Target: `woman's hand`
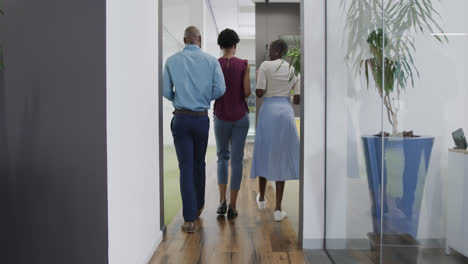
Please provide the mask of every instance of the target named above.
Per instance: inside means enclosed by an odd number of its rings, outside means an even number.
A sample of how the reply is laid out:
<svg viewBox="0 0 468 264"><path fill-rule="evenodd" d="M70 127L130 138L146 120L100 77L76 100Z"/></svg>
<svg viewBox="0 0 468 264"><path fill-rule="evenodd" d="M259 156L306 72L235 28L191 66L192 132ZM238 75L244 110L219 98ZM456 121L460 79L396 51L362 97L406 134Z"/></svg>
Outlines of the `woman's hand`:
<svg viewBox="0 0 468 264"><path fill-rule="evenodd" d="M256 94L258 98L261 98L265 95L266 91L262 89L256 89Z"/></svg>
<svg viewBox="0 0 468 264"><path fill-rule="evenodd" d="M293 104L297 104L296 105L300 104L301 101L300 96L301 95L294 95Z"/></svg>

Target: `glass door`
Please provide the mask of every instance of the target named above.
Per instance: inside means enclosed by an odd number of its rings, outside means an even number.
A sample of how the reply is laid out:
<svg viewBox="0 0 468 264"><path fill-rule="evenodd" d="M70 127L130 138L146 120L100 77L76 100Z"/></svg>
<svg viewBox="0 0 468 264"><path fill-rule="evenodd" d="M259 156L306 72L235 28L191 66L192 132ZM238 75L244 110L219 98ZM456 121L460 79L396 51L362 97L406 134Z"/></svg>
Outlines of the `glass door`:
<svg viewBox="0 0 468 264"><path fill-rule="evenodd" d="M383 234L381 258L382 263L468 263L468 229L466 225L468 221L468 197L465 193L468 181L468 173L467 168L468 160L461 129L468 127L467 116L468 84L466 74L468 67L468 22L466 15L468 8L466 1L407 0L403 1L385 0L386 56L386 70L387 76L385 84L384 130L391 134L384 140L384 189L382 230ZM454 137L460 142L459 149L455 149Z"/></svg>
<svg viewBox="0 0 468 264"><path fill-rule="evenodd" d="M381 238L379 228L382 214L381 205L382 198L381 191L382 172L381 168L382 152L382 133L383 112L382 85L383 39L382 2L371 0L349 0L347 1L328 1L327 14L327 126L326 169L326 247L330 256L338 263L371 263L378 254Z"/></svg>
<svg viewBox="0 0 468 264"><path fill-rule="evenodd" d="M464 132L468 127L468 78L466 73L468 69L468 5L467 1L403 0L345 0L337 3L327 2L327 144L326 249L335 263L468 263L468 191L468 155Z"/></svg>

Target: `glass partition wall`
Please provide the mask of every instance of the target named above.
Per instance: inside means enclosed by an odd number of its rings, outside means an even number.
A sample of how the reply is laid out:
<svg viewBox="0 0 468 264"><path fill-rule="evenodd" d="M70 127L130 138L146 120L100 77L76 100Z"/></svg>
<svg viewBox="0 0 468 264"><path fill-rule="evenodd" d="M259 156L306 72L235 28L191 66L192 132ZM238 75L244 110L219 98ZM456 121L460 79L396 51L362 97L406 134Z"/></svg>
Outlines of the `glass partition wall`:
<svg viewBox="0 0 468 264"><path fill-rule="evenodd" d="M468 154L461 128L468 129L468 17L468 2L461 0L446 1L426 0L344 0L340 1L327 1L327 145L326 249L335 263L468 263L468 164Z"/></svg>

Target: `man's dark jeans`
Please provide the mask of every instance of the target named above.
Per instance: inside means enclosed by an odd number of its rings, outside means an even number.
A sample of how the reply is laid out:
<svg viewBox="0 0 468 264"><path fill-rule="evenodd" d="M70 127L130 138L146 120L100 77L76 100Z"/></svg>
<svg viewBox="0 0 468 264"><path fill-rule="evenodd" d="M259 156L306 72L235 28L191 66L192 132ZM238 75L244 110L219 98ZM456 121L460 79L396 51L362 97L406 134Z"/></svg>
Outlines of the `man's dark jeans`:
<svg viewBox="0 0 468 264"><path fill-rule="evenodd" d="M171 124L171 128L179 164L180 174L180 187L183 205L183 217L186 222L194 222L198 217L198 210L204 207L205 199L205 182L206 178L205 165L205 159L207 148L210 122L208 116L193 116L181 114L175 114Z"/></svg>

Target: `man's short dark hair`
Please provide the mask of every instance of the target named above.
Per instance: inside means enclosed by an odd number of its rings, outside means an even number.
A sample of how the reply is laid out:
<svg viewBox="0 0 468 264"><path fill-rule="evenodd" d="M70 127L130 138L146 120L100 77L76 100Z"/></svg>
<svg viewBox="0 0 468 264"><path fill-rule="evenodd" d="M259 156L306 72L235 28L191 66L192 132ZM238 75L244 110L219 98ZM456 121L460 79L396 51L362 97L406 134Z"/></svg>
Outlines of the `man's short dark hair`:
<svg viewBox="0 0 468 264"><path fill-rule="evenodd" d="M279 53L279 55L284 56L288 50L288 45L284 40L278 39L280 40L273 41L271 44L271 49Z"/></svg>
<svg viewBox="0 0 468 264"><path fill-rule="evenodd" d="M218 44L222 49L235 47L233 46L237 44L238 44L240 40L238 35L234 30L230 29L225 29L219 34L218 39Z"/></svg>

